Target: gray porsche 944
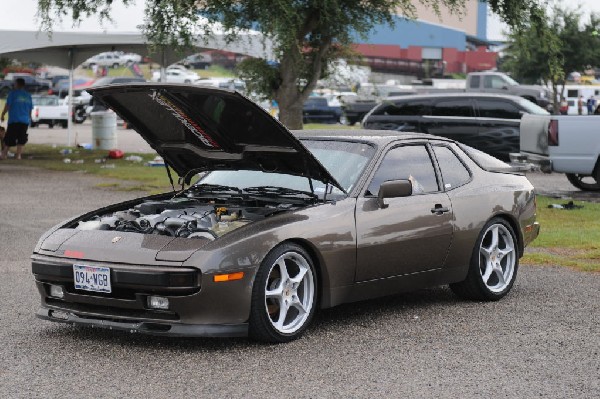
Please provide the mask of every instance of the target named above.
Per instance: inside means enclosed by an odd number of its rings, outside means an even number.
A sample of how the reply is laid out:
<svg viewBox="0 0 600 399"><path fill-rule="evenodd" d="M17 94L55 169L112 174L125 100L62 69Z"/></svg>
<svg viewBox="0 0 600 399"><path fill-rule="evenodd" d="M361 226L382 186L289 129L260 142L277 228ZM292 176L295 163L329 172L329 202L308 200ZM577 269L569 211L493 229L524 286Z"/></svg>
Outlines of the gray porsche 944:
<svg viewBox="0 0 600 399"><path fill-rule="evenodd" d="M169 336L247 336L266 342L285 342L297 338L306 330L318 309L390 294L447 284L460 297L483 301L499 300L511 290L525 246L539 234L534 190L527 178L493 157L448 139L422 134L363 130L290 132L272 116L237 92L218 89L162 84L135 84L93 88L91 94L116 112L151 145L180 178L174 191L116 204L75 217L52 228L39 240L32 256L32 269L41 298L40 319Z"/></svg>

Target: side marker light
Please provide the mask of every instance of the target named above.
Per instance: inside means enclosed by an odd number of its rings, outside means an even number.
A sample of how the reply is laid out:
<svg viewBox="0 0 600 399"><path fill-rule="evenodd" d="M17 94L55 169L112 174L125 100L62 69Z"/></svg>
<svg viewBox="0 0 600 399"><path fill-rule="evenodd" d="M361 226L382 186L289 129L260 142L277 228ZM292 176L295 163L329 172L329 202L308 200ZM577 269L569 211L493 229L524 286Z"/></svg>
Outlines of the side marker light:
<svg viewBox="0 0 600 399"><path fill-rule="evenodd" d="M224 282L228 281L241 280L244 276L244 272L234 272L236 273L222 274L214 275L213 279L215 283L216 282Z"/></svg>

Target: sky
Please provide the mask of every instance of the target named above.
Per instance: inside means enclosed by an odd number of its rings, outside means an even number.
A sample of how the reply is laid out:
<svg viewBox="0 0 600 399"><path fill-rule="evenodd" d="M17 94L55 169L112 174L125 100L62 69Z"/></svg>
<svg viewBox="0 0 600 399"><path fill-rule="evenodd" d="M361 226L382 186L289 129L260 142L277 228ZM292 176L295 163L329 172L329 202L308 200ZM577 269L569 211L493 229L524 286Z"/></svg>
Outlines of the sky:
<svg viewBox="0 0 600 399"><path fill-rule="evenodd" d="M136 0L130 7L124 7L119 0L114 0L113 11L112 15L114 22L101 25L96 17L88 18L74 30L93 32L109 31L114 32L128 32L137 31L136 27L143 22L144 0ZM0 24L0 29L21 30L37 30L40 24L36 22L37 0L0 0L2 18ZM488 40L502 40L502 32L506 29L498 18L491 17L488 21ZM581 10L585 13L595 12L600 13L600 0L565 0L563 4L581 4ZM57 22L52 28L56 31L68 31L73 30L70 18L66 18L61 24Z"/></svg>

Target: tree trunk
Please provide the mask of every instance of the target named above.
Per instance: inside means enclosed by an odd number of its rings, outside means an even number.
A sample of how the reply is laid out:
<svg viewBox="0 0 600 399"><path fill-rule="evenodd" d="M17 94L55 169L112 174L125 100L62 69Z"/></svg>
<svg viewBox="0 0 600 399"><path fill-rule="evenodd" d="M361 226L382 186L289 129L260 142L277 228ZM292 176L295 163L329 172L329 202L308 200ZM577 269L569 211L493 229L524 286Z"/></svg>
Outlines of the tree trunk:
<svg viewBox="0 0 600 399"><path fill-rule="evenodd" d="M301 130L303 127L303 120L302 116L303 104L301 100L298 100L292 103L290 103L282 99L280 102L278 99L279 107L279 119L288 129L293 130Z"/></svg>

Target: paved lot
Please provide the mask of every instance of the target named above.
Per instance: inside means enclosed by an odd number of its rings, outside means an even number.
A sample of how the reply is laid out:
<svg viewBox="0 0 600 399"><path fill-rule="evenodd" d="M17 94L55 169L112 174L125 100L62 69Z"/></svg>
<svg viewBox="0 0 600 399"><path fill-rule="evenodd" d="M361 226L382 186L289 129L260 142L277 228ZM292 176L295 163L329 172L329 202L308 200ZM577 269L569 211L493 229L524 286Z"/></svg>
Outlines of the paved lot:
<svg viewBox="0 0 600 399"><path fill-rule="evenodd" d="M20 167L13 161L0 163L0 238L0 398L7 398L118 398L211 397L302 398L377 398L381 397L436 398L598 398L600 392L600 275L581 273L557 267L522 267L512 294L498 303L474 303L457 300L446 287L333 308L319 313L313 326L303 338L290 344L273 346L256 344L243 339L167 339L55 324L33 318L39 302L30 271L29 255L37 239L43 231L66 217L116 201L134 197L136 193L113 192L95 188L98 179L74 173L58 173Z"/></svg>

